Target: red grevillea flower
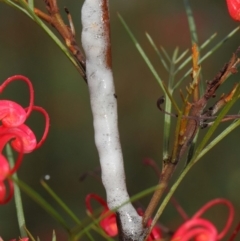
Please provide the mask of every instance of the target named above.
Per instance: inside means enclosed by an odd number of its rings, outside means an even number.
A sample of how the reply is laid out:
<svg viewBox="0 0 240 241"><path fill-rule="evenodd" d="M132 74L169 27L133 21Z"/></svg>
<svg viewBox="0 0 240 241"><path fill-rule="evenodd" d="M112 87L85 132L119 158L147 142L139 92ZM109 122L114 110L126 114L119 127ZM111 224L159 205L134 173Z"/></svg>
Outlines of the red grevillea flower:
<svg viewBox="0 0 240 241"><path fill-rule="evenodd" d="M116 214L110 211L105 200L102 199L102 198L95 194L88 194L86 197L85 201L87 209L87 210L90 214L94 214L91 205L91 199L93 199L97 201L102 205L103 209L103 210L100 215L100 217L103 217L101 221L99 223L100 226L109 237L115 237L118 233L118 231L116 219ZM162 236L160 227L157 225L155 225L148 237L147 241L159 240ZM142 216L143 212L140 208L137 213ZM149 220L148 225L149 227L151 224L152 220Z"/></svg>
<svg viewBox="0 0 240 241"><path fill-rule="evenodd" d="M240 0L227 0L226 3L227 1L227 5L229 13L232 18L237 21L240 21Z"/></svg>
<svg viewBox="0 0 240 241"><path fill-rule="evenodd" d="M23 154L31 152L42 145L46 138L49 128L49 117L46 111L42 108L34 105L34 93L32 85L29 79L24 76L20 75L16 75L7 79L0 87L0 93L12 82L16 80L21 80L27 83L29 89L30 95L30 99L28 108L24 108L16 102L9 100L0 100L0 120L2 125L0 125L0 204L7 203L11 198L13 194L13 185L11 180L6 178L16 172L22 162ZM45 118L45 129L43 135L41 139L38 143L34 134L30 128L24 123L33 110L35 110L43 114ZM8 162L6 158L2 153L3 150L8 142L11 142L11 145L19 154L14 167L11 169ZM8 184L9 191L7 192L6 184Z"/></svg>
<svg viewBox="0 0 240 241"><path fill-rule="evenodd" d="M233 220L234 214L234 210L233 206L228 200L222 199L216 199L209 202L202 207L193 217L182 224L174 234L171 240L172 241L188 241L192 240L197 241L215 241L220 240L225 236L231 225ZM229 215L225 225L221 232L218 232L217 228L209 221L201 217L205 211L214 206L220 204L224 205L227 207L229 211Z"/></svg>

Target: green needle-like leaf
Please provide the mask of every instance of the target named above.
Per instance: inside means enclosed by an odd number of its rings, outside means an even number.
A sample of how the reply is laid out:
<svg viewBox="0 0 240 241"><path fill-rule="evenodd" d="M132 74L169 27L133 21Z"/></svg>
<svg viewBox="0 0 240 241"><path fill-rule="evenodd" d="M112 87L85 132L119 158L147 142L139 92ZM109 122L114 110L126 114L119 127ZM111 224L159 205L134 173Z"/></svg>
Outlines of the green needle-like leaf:
<svg viewBox="0 0 240 241"><path fill-rule="evenodd" d="M210 50L202 57L200 58L199 63L200 65L204 61L209 57L219 48L235 34L240 28L240 27L238 27L233 30L225 37ZM176 84L173 89L177 89L182 82L186 77L188 77L192 70L191 67ZM184 64L183 66L183 64L175 71L177 72L186 65L186 63L190 61L191 59L191 57L189 57Z"/></svg>
<svg viewBox="0 0 240 241"><path fill-rule="evenodd" d="M147 65L158 82L164 93L165 93L165 91L164 87L162 83L162 81L157 72L153 66L151 62L140 45L133 34L129 27L127 25L123 18L122 18L120 14L118 14L118 16L121 22L126 30L133 41L136 47L140 54L143 58Z"/></svg>
<svg viewBox="0 0 240 241"><path fill-rule="evenodd" d="M240 94L240 85L238 85L238 86L234 95L234 96L231 101L228 102L224 107L217 117L212 126L211 125L208 131L201 142L197 148L193 158L193 162L196 156L197 157L205 146L219 125L221 121L228 112L233 105L238 99Z"/></svg>
<svg viewBox="0 0 240 241"><path fill-rule="evenodd" d="M189 51L189 49L186 49L175 61L174 63L176 64L182 60ZM175 71L174 75L176 73Z"/></svg>
<svg viewBox="0 0 240 241"><path fill-rule="evenodd" d="M152 46L153 48L156 52L161 62L165 69L169 72L169 67L165 61L163 57L158 49L150 35L147 33L146 34L147 38Z"/></svg>
<svg viewBox="0 0 240 241"><path fill-rule="evenodd" d="M31 188L26 184L18 179L11 177L16 184L27 194L46 211L55 219L69 232L70 232L70 229L65 221L56 210L39 195L36 191Z"/></svg>
<svg viewBox="0 0 240 241"><path fill-rule="evenodd" d="M170 63L171 63L171 59L167 52L163 46L160 46L161 49L166 58L169 62Z"/></svg>
<svg viewBox="0 0 240 241"><path fill-rule="evenodd" d="M21 11L37 23L50 37L64 53L77 69L81 74L83 72L80 68L76 61L68 50L67 48L59 39L48 27L34 12L33 7L33 0L32 1L31 5L27 4L24 0L19 0L20 6L13 1L9 0L4 0L4 2L16 8Z"/></svg>
<svg viewBox="0 0 240 241"><path fill-rule="evenodd" d="M78 225L81 225L81 222L77 217L68 207L60 198L49 186L44 180L39 181L44 188L51 196L61 207Z"/></svg>

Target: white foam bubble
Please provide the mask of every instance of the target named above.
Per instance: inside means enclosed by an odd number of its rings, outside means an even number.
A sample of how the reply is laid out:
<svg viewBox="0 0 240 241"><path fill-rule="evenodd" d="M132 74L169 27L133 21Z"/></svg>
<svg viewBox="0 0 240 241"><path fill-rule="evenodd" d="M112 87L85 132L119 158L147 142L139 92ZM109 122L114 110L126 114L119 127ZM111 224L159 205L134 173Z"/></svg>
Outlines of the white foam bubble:
<svg viewBox="0 0 240 241"><path fill-rule="evenodd" d="M116 208L126 202L129 198L126 187L122 152L119 137L118 127L117 104L115 94L115 90L112 72L106 62L106 53L108 46L108 39L104 30L104 23L102 15L102 0L85 0L82 9L82 23L83 27L82 32L82 45L84 49L86 57L86 71L88 84L90 95L90 99L94 122L95 142L98 150L102 172L102 179L107 195L107 202L110 209ZM140 235L142 232L142 220L130 202L122 207L120 207L118 211L124 234L133 240L140 240Z"/></svg>

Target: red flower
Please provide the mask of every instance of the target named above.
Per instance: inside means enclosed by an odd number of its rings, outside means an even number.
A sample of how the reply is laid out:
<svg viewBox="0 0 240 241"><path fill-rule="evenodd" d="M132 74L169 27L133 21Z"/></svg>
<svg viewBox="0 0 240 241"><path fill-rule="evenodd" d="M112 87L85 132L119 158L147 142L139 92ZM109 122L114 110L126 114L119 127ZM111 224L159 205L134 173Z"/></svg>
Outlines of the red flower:
<svg viewBox="0 0 240 241"><path fill-rule="evenodd" d="M34 94L32 85L29 79L24 76L19 75L15 75L7 79L0 87L0 94L7 86L7 85L16 80L21 80L28 84L30 95L30 99L28 108L24 108L16 102L9 100L0 100L0 119L2 123L0 126L0 204L7 203L11 198L13 194L13 185L11 180L6 178L16 172L22 162L23 154L31 152L42 145L46 138L49 128L49 117L46 111L42 108L34 105ZM24 123L33 110L39 111L44 115L45 119L45 128L44 133L41 140L37 143L36 137L30 128L26 125ZM2 152L6 145L11 140L11 146L19 153L15 166L11 169L8 162L6 157L2 153ZM8 182L8 195L6 186Z"/></svg>
<svg viewBox="0 0 240 241"><path fill-rule="evenodd" d="M221 240L226 234L230 227L232 223L234 214L234 210L233 206L228 200L222 199L216 199L209 202L202 207L193 217L182 224L174 234L171 240L172 241L188 241L192 240L197 241L214 241ZM218 232L216 227L209 221L205 219L201 218L202 214L211 207L218 204L222 204L228 207L229 211L229 215L227 220L225 226L221 232Z"/></svg>
<svg viewBox="0 0 240 241"><path fill-rule="evenodd" d="M227 0L227 5L229 13L232 18L237 21L240 21L240 0Z"/></svg>

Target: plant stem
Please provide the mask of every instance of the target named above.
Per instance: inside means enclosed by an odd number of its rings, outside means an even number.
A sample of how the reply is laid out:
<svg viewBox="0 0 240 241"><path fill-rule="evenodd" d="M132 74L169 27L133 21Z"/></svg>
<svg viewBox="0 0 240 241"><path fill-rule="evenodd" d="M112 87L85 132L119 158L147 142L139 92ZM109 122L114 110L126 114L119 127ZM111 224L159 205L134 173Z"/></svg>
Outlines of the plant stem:
<svg viewBox="0 0 240 241"><path fill-rule="evenodd" d="M17 184L14 181L14 196L16 209L17 215L18 224L20 231L21 238L22 237L27 237L27 234L25 229L26 225L24 214L20 190ZM14 166L14 159L12 150L9 144L6 147L6 155L10 164L11 168ZM14 178L17 179L18 179L18 177L16 171L13 175Z"/></svg>

